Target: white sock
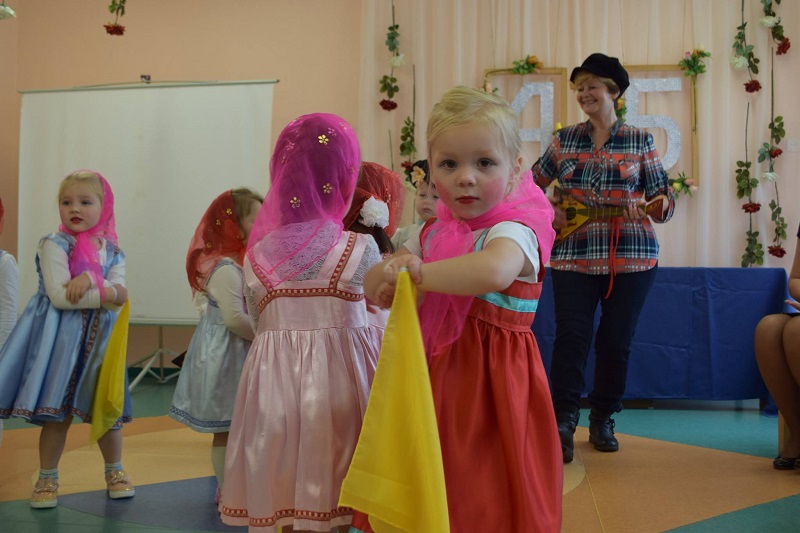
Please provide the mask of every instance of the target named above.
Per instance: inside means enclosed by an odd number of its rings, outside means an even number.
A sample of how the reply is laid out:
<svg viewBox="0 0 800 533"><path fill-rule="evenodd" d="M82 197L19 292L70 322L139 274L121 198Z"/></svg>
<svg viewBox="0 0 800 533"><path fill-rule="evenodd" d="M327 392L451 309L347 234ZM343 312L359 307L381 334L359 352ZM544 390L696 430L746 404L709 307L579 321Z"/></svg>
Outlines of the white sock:
<svg viewBox="0 0 800 533"><path fill-rule="evenodd" d="M226 450L226 446L212 446L211 457L212 465L221 491L223 486L224 478L225 458Z"/></svg>

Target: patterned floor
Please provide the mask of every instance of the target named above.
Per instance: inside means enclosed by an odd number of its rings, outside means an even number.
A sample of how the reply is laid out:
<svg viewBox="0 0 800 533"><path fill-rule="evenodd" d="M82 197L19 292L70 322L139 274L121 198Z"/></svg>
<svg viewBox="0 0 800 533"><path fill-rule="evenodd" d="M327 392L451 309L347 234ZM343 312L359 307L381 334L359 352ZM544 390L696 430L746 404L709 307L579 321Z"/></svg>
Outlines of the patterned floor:
<svg viewBox="0 0 800 533"><path fill-rule="evenodd" d="M621 532L777 532L800 531L800 471L778 472L770 467L777 448L777 419L762 416L755 401L731 402L654 401L627 408L616 417L621 450L617 453L598 453L587 443L586 411L576 434L576 461L566 467L562 531L566 533ZM133 393L135 422L125 427L124 464L138 487L134 499L111 501L105 496L102 472L103 464L98 448L88 446L88 426L78 424L71 429L60 468L61 486L58 508L50 510L31 510L27 501L37 469L37 429L18 421L7 421L0 449L0 532L108 533L242 531L222 525L213 505L214 482L209 458L210 436L195 433L165 416L175 383L159 385L147 377Z"/></svg>

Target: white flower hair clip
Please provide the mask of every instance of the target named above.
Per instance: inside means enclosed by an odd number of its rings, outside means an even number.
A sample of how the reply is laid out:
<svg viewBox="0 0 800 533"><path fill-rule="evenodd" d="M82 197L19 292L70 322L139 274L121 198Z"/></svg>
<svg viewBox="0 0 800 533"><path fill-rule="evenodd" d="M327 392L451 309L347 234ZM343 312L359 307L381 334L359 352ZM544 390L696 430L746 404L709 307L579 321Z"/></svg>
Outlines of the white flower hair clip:
<svg viewBox="0 0 800 533"><path fill-rule="evenodd" d="M364 203L360 211L360 222L368 227L378 227L385 229L389 224L389 209L386 203L374 197L369 197Z"/></svg>

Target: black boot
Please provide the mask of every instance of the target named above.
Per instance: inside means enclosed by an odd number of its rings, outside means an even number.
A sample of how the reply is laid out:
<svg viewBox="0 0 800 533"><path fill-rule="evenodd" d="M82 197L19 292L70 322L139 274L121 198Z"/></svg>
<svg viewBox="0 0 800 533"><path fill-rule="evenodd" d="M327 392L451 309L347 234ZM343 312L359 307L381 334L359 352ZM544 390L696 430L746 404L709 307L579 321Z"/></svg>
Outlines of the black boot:
<svg viewBox="0 0 800 533"><path fill-rule="evenodd" d="M589 416L589 442L593 444L595 449L599 451L610 452L616 452L619 448L619 444L614 435L614 429L615 425L614 420L610 418L611 412L608 412L592 409Z"/></svg>
<svg viewBox="0 0 800 533"><path fill-rule="evenodd" d="M574 457L574 436L580 413L577 409L571 412L559 413L556 416L558 430L562 451L564 463L572 462Z"/></svg>

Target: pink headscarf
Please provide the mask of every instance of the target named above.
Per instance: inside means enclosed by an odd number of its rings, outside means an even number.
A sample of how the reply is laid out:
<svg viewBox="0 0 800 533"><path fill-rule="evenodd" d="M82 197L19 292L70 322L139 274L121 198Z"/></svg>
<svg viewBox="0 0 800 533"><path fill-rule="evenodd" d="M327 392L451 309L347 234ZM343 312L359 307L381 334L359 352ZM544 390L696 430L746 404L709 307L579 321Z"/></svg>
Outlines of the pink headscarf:
<svg viewBox="0 0 800 533"><path fill-rule="evenodd" d="M104 277L95 238L104 238L117 246L117 237L115 229L114 204L114 196L109 184L101 174L95 171L84 169L71 173L66 179L76 174L83 173L92 173L99 179L103 191L101 215L96 225L85 231L76 233L68 229L63 225L59 225L59 231L67 233L75 237L76 245L69 259L70 274L73 278L85 272L89 274L95 282L98 288L103 288Z"/></svg>
<svg viewBox="0 0 800 533"><path fill-rule="evenodd" d="M432 262L463 255L472 251L474 246L473 231L488 228L505 221L519 222L533 230L538 240L541 265L545 264L549 259L555 236L552 224L554 213L552 206L540 188L533 183L532 174L529 170L522 175L519 183L500 203L479 217L468 220L455 219L450 209L441 200L437 207L437 220L422 232L423 243L430 236L424 255L424 262ZM426 350L429 355L437 355L460 336L468 312L473 301L473 296L460 296L429 292L420 313L421 327Z"/></svg>
<svg viewBox="0 0 800 533"><path fill-rule="evenodd" d="M347 212L353 196L360 165L360 150L357 137L351 126L342 118L332 114L316 113L302 116L289 123L280 134L270 163L271 187L257 216L248 240L248 255L253 265L258 267L272 284L276 285L297 275L326 255L337 243L343 231L342 219Z"/></svg>

